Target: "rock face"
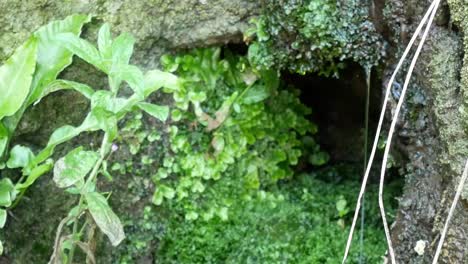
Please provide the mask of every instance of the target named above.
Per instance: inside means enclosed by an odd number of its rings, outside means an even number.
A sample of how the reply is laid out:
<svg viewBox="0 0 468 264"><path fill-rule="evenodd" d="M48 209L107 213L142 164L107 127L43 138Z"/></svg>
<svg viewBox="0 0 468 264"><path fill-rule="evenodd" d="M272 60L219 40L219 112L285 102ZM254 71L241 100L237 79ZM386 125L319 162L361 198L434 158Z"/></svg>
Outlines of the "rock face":
<svg viewBox="0 0 468 264"><path fill-rule="evenodd" d="M95 14L95 28L102 22L109 22L114 32L130 32L137 40L139 54L135 54L139 63L149 66L156 64L161 51L166 51L178 48L185 48L203 45L223 44L229 42L238 42L242 40L242 32L248 25L249 19L259 11L258 1L250 0L188 0L184 1L170 0L146 0L142 1L120 0L115 1L97 0L64 1L44 0L20 1L8 0L1 0L0 5L2 12L0 19L0 61L7 56L38 27L56 19L61 19L73 13Z"/></svg>
<svg viewBox="0 0 468 264"><path fill-rule="evenodd" d="M394 145L394 151L406 157L403 169L406 181L395 223L392 227L392 237L399 263L430 263L465 161L468 156L468 104L468 39L468 2L464 0L449 0L449 5L443 3L415 71L401 117ZM72 13L87 13L96 15L94 21L87 26L84 36L91 39L95 38L98 27L103 22L109 22L114 33L129 32L138 40L133 63L146 68L155 68L162 53L199 46L216 45L242 41L242 31L246 29L249 19L257 15L260 9L259 0L115 0L82 0L78 1L38 0L24 1L0 0L0 61L4 60L34 30L54 19L61 19ZM6 257L0 259L0 263L45 263L49 258L56 226L75 202L55 187L45 175L26 195L6 227L5 241L11 241L11 245L6 245ZM381 77L385 83L396 62L397 55L401 53L430 1L373 0L373 5L369 12L376 27L389 44L388 57ZM74 93L59 93L30 110L20 125L16 140L31 145L42 146L54 128L64 124L77 124L83 119L88 102ZM145 179L126 178L116 180L113 184L116 195L112 195L111 204L121 205L118 214L129 219L140 217L136 222L126 222L136 246L132 244L128 246L138 258L129 263L153 263L152 254L157 238L151 241L140 240L146 232L160 231L155 219L143 219L142 215L151 192ZM459 203L448 234L440 263L468 263L468 190L464 196ZM81 61L77 60L64 74L66 78L77 80L97 86L105 84L103 77ZM117 253L109 248L105 248L97 263L111 263L110 259ZM423 253L413 250L418 242L424 240L426 247ZM403 73L396 80L402 84L405 77ZM149 229L138 229L139 225L149 226ZM132 156L128 153L119 158L125 159ZM390 104L395 109L397 97ZM449 12L456 25L449 21ZM461 59L465 53L465 67ZM465 38L465 49L463 45L463 34ZM132 157L137 163L139 158Z"/></svg>
<svg viewBox="0 0 468 264"><path fill-rule="evenodd" d="M440 235L462 171L465 160L468 156L468 147L465 105L468 94L468 86L460 80L463 51L462 33L455 29L449 20L449 10L456 22L462 23L467 14L461 1L450 1L450 11L446 3L442 3L437 16L415 70L398 125L395 151L402 153L408 158L404 167L405 185L397 216L391 231L396 254L399 263L431 263ZM431 1L406 1L394 0L385 2L386 15L381 23L387 30L388 39L392 44L393 54L400 54L404 48ZM441 258L439 263L466 263L468 259L468 237L466 232L468 228L467 199L459 203L449 231ZM425 243L425 250L418 254L414 249L419 240ZM390 75L396 62L390 60L386 76ZM397 82L403 83L406 72L397 77ZM398 98L392 101L392 115Z"/></svg>

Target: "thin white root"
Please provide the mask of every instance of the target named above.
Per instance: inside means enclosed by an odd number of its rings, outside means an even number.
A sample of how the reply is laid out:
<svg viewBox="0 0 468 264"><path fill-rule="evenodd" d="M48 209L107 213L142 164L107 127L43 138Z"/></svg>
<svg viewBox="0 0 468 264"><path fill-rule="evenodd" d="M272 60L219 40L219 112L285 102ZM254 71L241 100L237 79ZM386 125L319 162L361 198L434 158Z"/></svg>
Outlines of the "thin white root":
<svg viewBox="0 0 468 264"><path fill-rule="evenodd" d="M417 49L409 67L399 101L396 108L390 128L386 143L382 164L381 171L379 189L379 206L381 213L383 223L386 237L387 241L390 258L392 264L396 264L395 254L393 248L386 216L383 199L383 192L385 175L387 162L391 146L393 136L400 111L403 104L406 92L413 72L417 61L422 50L423 46L425 42L440 3L440 0L435 0L435 5L432 11L428 22L420 42L419 43Z"/></svg>
<svg viewBox="0 0 468 264"><path fill-rule="evenodd" d="M395 80L396 76L401 68L413 45L420 33L427 20L434 8L436 1L434 1L428 9L421 21L407 46L394 71L387 85L385 95L381 112L378 124L377 129L368 163L366 169L362 182L356 205L356 207L350 231L348 237L345 251L344 256L342 262L344 264L347 259L352 242L353 235L361 207L362 199L365 192L366 187L368 179L375 155L377 148L380 135L387 106L391 88Z"/></svg>
<svg viewBox="0 0 468 264"><path fill-rule="evenodd" d="M434 258L432 263L437 264L444 242L447 231L452 217L462 192L466 181L468 176L468 159L467 159L463 173L458 186L457 191L454 198L445 223L437 249L435 253Z"/></svg>

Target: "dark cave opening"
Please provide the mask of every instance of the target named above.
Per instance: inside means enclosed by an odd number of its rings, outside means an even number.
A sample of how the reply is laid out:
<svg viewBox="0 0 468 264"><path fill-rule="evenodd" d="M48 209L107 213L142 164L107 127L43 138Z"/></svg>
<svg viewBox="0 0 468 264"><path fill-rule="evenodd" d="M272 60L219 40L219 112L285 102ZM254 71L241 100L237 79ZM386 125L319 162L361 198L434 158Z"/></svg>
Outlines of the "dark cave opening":
<svg viewBox="0 0 468 264"><path fill-rule="evenodd" d="M338 77L327 77L312 73L304 75L284 71L280 73L283 87L290 86L300 90L300 100L313 111L309 119L318 126L318 132L314 137L322 150L329 154L330 160L323 166L312 166L305 161L297 168L297 172L327 170L334 167L339 167L343 165L356 171L358 175L354 175L350 177L362 176L364 153L365 120L367 85L367 75L365 70L360 64L350 61L345 61L346 67L340 71ZM380 113L382 100L382 89L381 68L373 67L370 74L370 83L368 133L367 153L370 154ZM377 150L370 178L371 182L377 182L381 164L382 155L381 150ZM249 47L242 43L236 44L227 44L223 52L227 50L235 54L246 56ZM402 179L397 167L387 169L390 181ZM306 160L307 156L302 158Z"/></svg>
<svg viewBox="0 0 468 264"><path fill-rule="evenodd" d="M286 83L295 87L301 90L301 101L306 105L312 109L312 121L317 124L319 130L316 137L322 148L330 154L330 164L343 163L362 163L364 154L363 150L364 142L365 115L367 86L367 79L365 71L361 66L355 63L348 63L348 67L341 71L339 78L325 77L312 74L303 75L293 74L286 72L282 73L282 78ZM375 74L371 73L370 99L369 114L369 130L368 145L371 145L375 128L378 121L381 100L380 81Z"/></svg>

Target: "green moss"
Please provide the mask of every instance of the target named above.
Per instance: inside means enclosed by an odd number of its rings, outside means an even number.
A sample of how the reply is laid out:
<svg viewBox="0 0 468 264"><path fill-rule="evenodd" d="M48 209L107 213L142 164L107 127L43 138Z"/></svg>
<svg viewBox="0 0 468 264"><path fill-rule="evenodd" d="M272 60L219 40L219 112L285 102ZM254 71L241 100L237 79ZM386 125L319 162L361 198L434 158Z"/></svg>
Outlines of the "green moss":
<svg viewBox="0 0 468 264"><path fill-rule="evenodd" d="M186 221L182 218L174 216L168 219L167 229L155 254L159 263L326 263L340 263L354 209L350 207L359 189L359 171L337 166L327 168L318 173L297 176L292 182L280 185L278 189L267 193L260 193L248 201L238 201L231 207L229 220L225 221L216 218L203 221ZM366 220L364 258L364 263L381 263L386 248L383 230L381 229L377 203L377 186L371 184L366 195ZM389 214L393 214L397 202L392 198L395 193L395 186L388 186L385 198ZM359 247L352 247L349 263L358 263ZM335 181L331 183L323 179L330 179L332 174L337 178L356 178L356 181ZM359 243L356 235L354 245Z"/></svg>
<svg viewBox="0 0 468 264"><path fill-rule="evenodd" d="M173 93L178 111L173 110L172 123L167 133L169 137L169 148L164 151L166 157L159 163L163 166L152 178L157 187L153 200L156 205L168 203L175 208L172 212L178 212L191 219L220 217L224 218L228 217L228 208L238 199L247 199L259 191L268 189L279 181L293 177L294 168L303 154L313 155L315 163L325 163L327 158L321 151L315 141L311 140L308 147L301 140L307 135L311 137L318 128L306 118L312 112L298 100L299 91L289 87L280 87L278 73L274 71L255 71L245 57L232 54L229 50L213 49L200 49L190 53L173 57L165 56L162 61L166 68L174 70L184 81L183 86Z"/></svg>
<svg viewBox="0 0 468 264"><path fill-rule="evenodd" d="M337 74L338 70L344 66L346 60L351 60L359 63L364 66L375 65L381 57L383 50L383 44L373 25L368 19L368 6L364 5L360 1L310 0L304 1L285 0L281 1L265 1L263 13L258 19L254 21L256 27L246 32L246 39L256 38L249 48L249 57L252 62L260 67L285 69L299 73L316 72L328 76Z"/></svg>
<svg viewBox="0 0 468 264"><path fill-rule="evenodd" d="M448 1L450 8L452 20L461 28L464 38L464 55L463 66L460 73L461 80L460 89L460 95L457 96L459 99L461 94L462 102L457 114L461 115L460 119L462 124L458 128L456 127L453 129L459 129L459 138L465 138L468 133L468 1L464 0L450 0ZM461 157L459 161L457 171L461 171L464 161L468 155L468 143L464 140L450 141L449 137L447 142L454 142L457 144L450 144L450 150L451 154L459 154ZM462 196L463 198L468 200L468 185L466 185L465 190ZM452 49L447 49L445 46L445 49L449 54Z"/></svg>

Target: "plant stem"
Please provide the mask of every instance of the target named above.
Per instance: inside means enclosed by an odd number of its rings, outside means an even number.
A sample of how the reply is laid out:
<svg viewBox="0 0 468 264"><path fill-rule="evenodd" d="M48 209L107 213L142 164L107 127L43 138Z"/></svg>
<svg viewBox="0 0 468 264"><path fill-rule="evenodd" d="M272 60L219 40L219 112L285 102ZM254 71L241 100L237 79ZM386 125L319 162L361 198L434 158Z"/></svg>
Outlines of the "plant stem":
<svg viewBox="0 0 468 264"><path fill-rule="evenodd" d="M366 93L365 114L364 121L364 143L363 150L364 148L363 169L363 173L365 174L367 166L367 162L368 156L367 154L368 150L368 145L369 123L370 87L371 70L371 66L367 66L365 70L366 76L366 84L367 88ZM364 263L364 240L365 218L365 193L362 198L361 221L360 239L360 243L359 264Z"/></svg>
<svg viewBox="0 0 468 264"><path fill-rule="evenodd" d="M78 219L80 215L84 201L83 190L86 190L88 185L97 177L100 168L104 160L107 153L106 146L108 145L108 141L109 137L108 133L105 133L101 144L100 151L100 156L98 160L95 164L84 185L80 193L80 197L78 205L78 213L77 217L74 221L72 232L72 239L74 240L78 230ZM72 242L70 250L68 261L69 264L72 264L73 262L75 247L75 241ZM82 229L84 229L84 225Z"/></svg>

